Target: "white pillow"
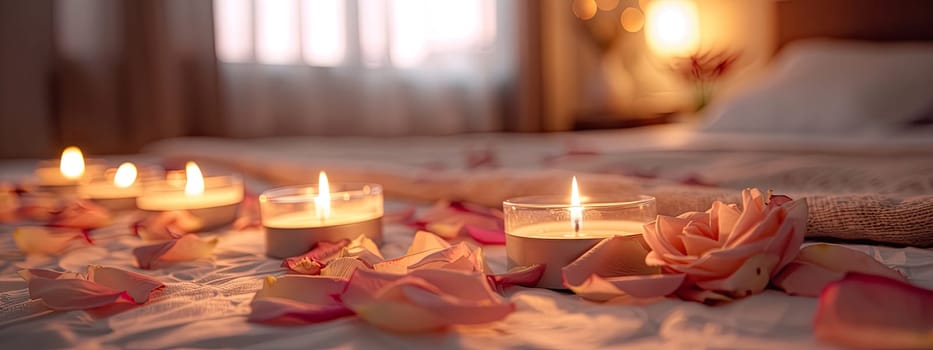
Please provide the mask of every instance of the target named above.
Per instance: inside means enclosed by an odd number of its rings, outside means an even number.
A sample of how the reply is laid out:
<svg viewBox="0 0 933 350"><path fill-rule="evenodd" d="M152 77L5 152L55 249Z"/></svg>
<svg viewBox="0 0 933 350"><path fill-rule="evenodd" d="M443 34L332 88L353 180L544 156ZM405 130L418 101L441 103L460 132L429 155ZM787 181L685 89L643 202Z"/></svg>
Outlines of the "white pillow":
<svg viewBox="0 0 933 350"><path fill-rule="evenodd" d="M756 132L810 134L869 134L888 133L909 127L911 123L928 116L933 109L933 43L874 43L845 41L811 40L795 43L785 48L774 63L774 67L767 79L732 98L711 107L708 115L710 120L702 130L716 132Z"/></svg>

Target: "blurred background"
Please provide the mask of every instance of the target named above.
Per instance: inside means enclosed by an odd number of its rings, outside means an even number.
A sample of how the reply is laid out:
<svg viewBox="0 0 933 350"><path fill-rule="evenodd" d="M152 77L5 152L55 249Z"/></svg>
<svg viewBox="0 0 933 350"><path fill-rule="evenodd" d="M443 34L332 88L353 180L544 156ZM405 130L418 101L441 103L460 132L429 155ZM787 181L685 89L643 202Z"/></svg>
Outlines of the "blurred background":
<svg viewBox="0 0 933 350"><path fill-rule="evenodd" d="M719 97L756 76L773 51L772 18L773 0L255 0L167 0L163 1L83 0L0 1L0 158L53 157L65 146L75 144L94 154L133 153L152 141L181 136L209 136L239 138L317 135L357 135L374 136L441 135L483 132L545 132L632 126L669 122L672 114L698 110L711 95L677 65L691 54L706 53L712 64L728 64L730 74L717 70L715 93Z"/></svg>

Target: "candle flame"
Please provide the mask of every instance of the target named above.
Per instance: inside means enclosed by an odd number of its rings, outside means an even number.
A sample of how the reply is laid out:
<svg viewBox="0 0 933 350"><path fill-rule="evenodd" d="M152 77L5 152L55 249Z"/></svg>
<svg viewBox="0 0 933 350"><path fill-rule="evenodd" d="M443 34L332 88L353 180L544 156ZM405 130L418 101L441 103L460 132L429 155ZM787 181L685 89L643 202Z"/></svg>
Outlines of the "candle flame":
<svg viewBox="0 0 933 350"><path fill-rule="evenodd" d="M325 172L321 171L319 174L318 187L318 195L314 198L317 216L319 219L323 220L329 217L331 208L331 199L328 179Z"/></svg>
<svg viewBox="0 0 933 350"><path fill-rule="evenodd" d="M583 210L581 203L577 180L575 175L572 180L571 190L570 217L571 225L573 229L575 234L579 234L582 227L583 215Z"/></svg>
<svg viewBox="0 0 933 350"><path fill-rule="evenodd" d="M72 180L80 178L85 173L85 162L81 151L78 147L72 146L65 149L62 154L60 164L60 171L65 178Z"/></svg>
<svg viewBox="0 0 933 350"><path fill-rule="evenodd" d="M120 164L114 176L114 185L119 188L127 188L131 186L135 183L137 176L137 169L133 163L125 162Z"/></svg>
<svg viewBox="0 0 933 350"><path fill-rule="evenodd" d="M190 196L203 194L204 190L204 179L201 170L195 162L190 161L186 163L186 175L185 194Z"/></svg>

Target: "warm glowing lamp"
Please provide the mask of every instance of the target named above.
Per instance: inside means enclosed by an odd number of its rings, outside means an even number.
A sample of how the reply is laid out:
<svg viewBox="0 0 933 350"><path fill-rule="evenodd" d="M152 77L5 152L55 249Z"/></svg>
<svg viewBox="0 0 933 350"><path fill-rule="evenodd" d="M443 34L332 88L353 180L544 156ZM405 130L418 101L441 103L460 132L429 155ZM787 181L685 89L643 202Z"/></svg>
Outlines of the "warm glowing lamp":
<svg viewBox="0 0 933 350"><path fill-rule="evenodd" d="M698 11L694 2L689 0L655 0L648 3L645 31L649 46L653 51L662 56L687 56L696 53L699 47L699 26Z"/></svg>

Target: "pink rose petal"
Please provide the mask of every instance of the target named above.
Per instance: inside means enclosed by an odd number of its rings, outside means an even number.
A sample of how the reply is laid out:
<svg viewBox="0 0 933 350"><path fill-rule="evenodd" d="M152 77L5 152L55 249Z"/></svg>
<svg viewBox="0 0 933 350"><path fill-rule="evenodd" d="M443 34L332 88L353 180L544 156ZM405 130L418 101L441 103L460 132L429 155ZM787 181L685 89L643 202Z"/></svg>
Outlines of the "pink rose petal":
<svg viewBox="0 0 933 350"><path fill-rule="evenodd" d="M140 304L146 302L151 292L165 286L150 277L119 269L96 266L89 266L87 278L75 273L34 270L20 273L27 281L31 299L42 299L46 305L55 310L71 310L96 308L119 302L127 302Z"/></svg>
<svg viewBox="0 0 933 350"><path fill-rule="evenodd" d="M354 239L345 247L340 252L339 257L351 257L356 258L363 262L370 267L384 260L384 259L378 247L374 241L364 235L360 235Z"/></svg>
<svg viewBox="0 0 933 350"><path fill-rule="evenodd" d="M907 280L901 273L888 267L866 254L852 249L841 246L829 244L814 244L801 249L796 261L808 263L826 268L833 271L848 272L856 272L873 275L877 275L899 280L907 282Z"/></svg>
<svg viewBox="0 0 933 350"><path fill-rule="evenodd" d="M406 255L410 255L426 251L447 248L451 246L447 241L432 233L427 231L419 230L414 235L412 242L406 252Z"/></svg>
<svg viewBox="0 0 933 350"><path fill-rule="evenodd" d="M480 324L499 320L514 311L514 305L506 302L491 290L482 273L435 269L416 270L406 275L399 275L358 269L351 278L340 297L344 304L354 310L360 318L373 325L386 330L401 332L413 332L437 330L455 324Z"/></svg>
<svg viewBox="0 0 933 350"><path fill-rule="evenodd" d="M236 230L242 230L250 228L260 228L261 224L260 211L259 207L258 196L254 194L246 194L239 208L237 218L231 226Z"/></svg>
<svg viewBox="0 0 933 350"><path fill-rule="evenodd" d="M337 242L328 242L324 241L316 243L307 253L297 256L284 259L281 266L287 268L291 271L296 273L310 275L317 275L327 262L339 256L342 249L350 244L349 240L345 239Z"/></svg>
<svg viewBox="0 0 933 350"><path fill-rule="evenodd" d="M356 269L371 269L361 260L354 257L340 257L342 258L337 258L331 261L323 268L319 271L321 276L330 276L348 279Z"/></svg>
<svg viewBox="0 0 933 350"><path fill-rule="evenodd" d="M917 287L896 279L879 276L851 273L842 280L829 284L820 295L819 303L814 321L814 332L817 338L827 342L846 347L873 349L933 349L933 291Z"/></svg>
<svg viewBox="0 0 933 350"><path fill-rule="evenodd" d="M385 211L383 218L384 222L389 223L403 223L410 222L414 216L416 210L416 206L408 206L402 209L393 211Z"/></svg>
<svg viewBox="0 0 933 350"><path fill-rule="evenodd" d="M840 246L828 244L815 244L803 248L798 255L796 260L787 266L779 275L774 278L774 284L789 294L808 296L817 296L822 289L831 282L841 279L848 272L856 272L864 274L882 276L906 282L906 278L898 272L885 266L870 256L855 250Z"/></svg>
<svg viewBox="0 0 933 350"><path fill-rule="evenodd" d="M630 235L628 236L617 236L605 239L586 252L570 264L562 268L564 285L583 298L596 301L602 301L622 297L629 297L633 299L662 297L675 291L684 281L684 274L662 274L659 268L646 265L645 261L648 251L641 235Z"/></svg>
<svg viewBox="0 0 933 350"><path fill-rule="evenodd" d="M423 268L444 269L454 269L472 271L482 271L483 267L482 265L477 266L477 259L474 258L473 253L463 241L457 244L446 248L429 250L418 253L380 262L372 266L377 271L398 274L404 274L410 271Z"/></svg>
<svg viewBox="0 0 933 350"><path fill-rule="evenodd" d="M542 277L545 271L546 266L542 264L535 264L535 265L515 267L504 274L486 275L494 289L500 291L508 287L518 285L518 286L535 287Z"/></svg>
<svg viewBox="0 0 933 350"><path fill-rule="evenodd" d="M14 187L9 184L0 182L0 223L6 223L16 221L18 218L17 213L19 209L19 199Z"/></svg>
<svg viewBox="0 0 933 350"><path fill-rule="evenodd" d="M54 213L49 222L49 226L73 228L87 230L95 229L109 225L112 220L111 216L108 210L100 206L84 200L78 200L67 204L61 211Z"/></svg>
<svg viewBox="0 0 933 350"><path fill-rule="evenodd" d="M92 244L86 232L77 229L25 226L14 228L13 235L13 239L18 248L23 252L29 254L40 254L51 255L60 253L70 247L74 246Z"/></svg>
<svg viewBox="0 0 933 350"><path fill-rule="evenodd" d="M846 272L834 271L813 264L794 261L787 265L780 274L773 279L773 284L787 293L793 295L797 295L813 297L817 297L825 286L835 281L841 280L845 276Z"/></svg>
<svg viewBox="0 0 933 350"><path fill-rule="evenodd" d="M504 229L503 215L501 210L488 208L476 204L459 201L449 202L441 201L430 209L419 216L411 223L414 227L432 232L446 239L451 239L461 235L468 234L467 226L471 226L475 229L494 230L500 230ZM486 238L485 233L479 238Z"/></svg>
<svg viewBox="0 0 933 350"><path fill-rule="evenodd" d="M217 243L217 239L206 240L202 240L194 235L185 235L178 239L166 241L154 244L138 247L133 249L133 255L135 256L138 266L143 269L151 269L157 261L169 262L186 261L199 259L210 255Z"/></svg>
<svg viewBox="0 0 933 350"><path fill-rule="evenodd" d="M490 245L505 245L505 233L503 229L491 229L470 225L465 225L464 227L470 237L479 243Z"/></svg>
<svg viewBox="0 0 933 350"><path fill-rule="evenodd" d="M323 322L354 314L350 309L335 301L331 296L338 294L345 288L346 280L341 278L319 276L288 275L277 278L273 277L267 277L261 290L257 292L251 304L251 312L247 321L275 324L305 324Z"/></svg>
<svg viewBox="0 0 933 350"><path fill-rule="evenodd" d="M175 239L187 234L196 232L203 227L203 222L186 211L171 211L151 214L133 225L134 232L141 238L148 241L157 241Z"/></svg>
<svg viewBox="0 0 933 350"><path fill-rule="evenodd" d="M128 293L137 304L141 304L147 302L151 292L164 287L164 284L148 276L141 274L111 267L107 267L96 265L90 265L88 268L88 274L87 279L95 283Z"/></svg>
<svg viewBox="0 0 933 350"><path fill-rule="evenodd" d="M704 289L715 291L730 295L736 297L746 296L759 293L767 287L769 283L772 270L774 270L779 262L779 256L768 254L759 254L748 259L734 272L726 278L702 281L697 282L697 286Z"/></svg>

